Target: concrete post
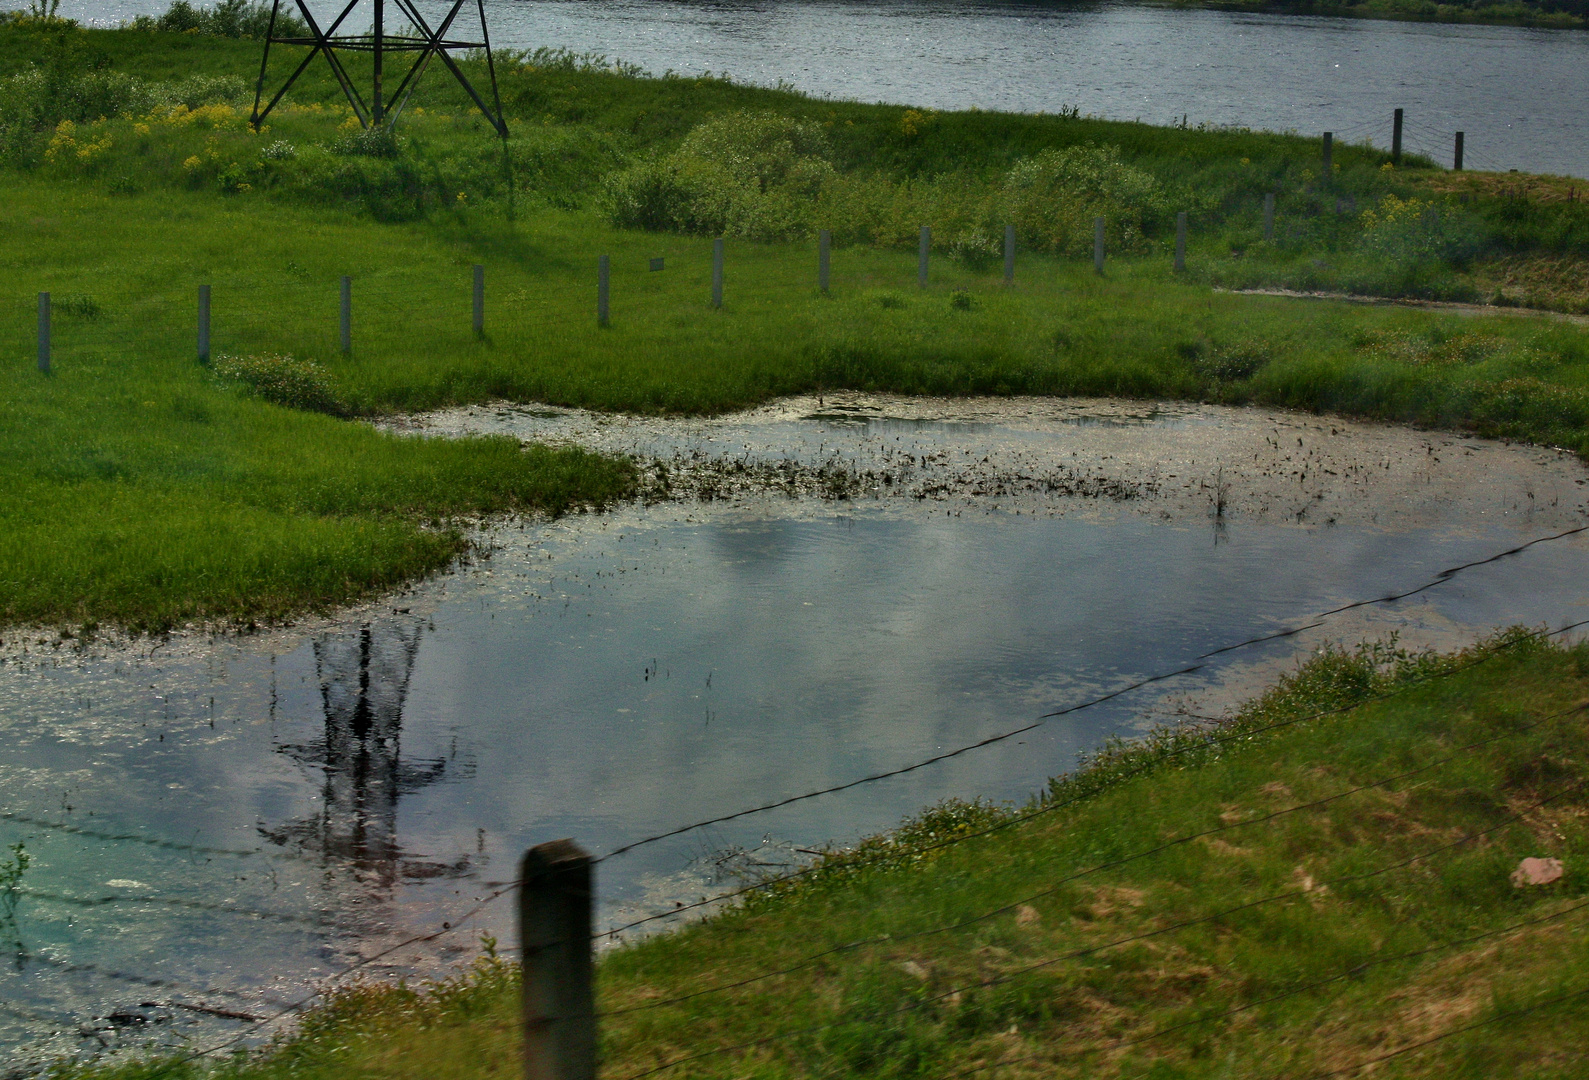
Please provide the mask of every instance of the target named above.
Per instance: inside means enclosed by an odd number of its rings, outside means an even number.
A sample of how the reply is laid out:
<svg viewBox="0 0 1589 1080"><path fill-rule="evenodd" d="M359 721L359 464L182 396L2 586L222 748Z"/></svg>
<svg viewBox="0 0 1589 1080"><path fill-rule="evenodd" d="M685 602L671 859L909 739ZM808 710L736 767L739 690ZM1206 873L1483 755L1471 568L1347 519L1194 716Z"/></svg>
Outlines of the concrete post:
<svg viewBox="0 0 1589 1080"><path fill-rule="evenodd" d="M610 296L610 257L606 255L601 255L598 261L598 280L597 311L598 325L604 327L608 326L610 322L609 302Z"/></svg>
<svg viewBox="0 0 1589 1080"><path fill-rule="evenodd" d="M1004 239L1004 280L1006 285L1012 285L1014 281L1015 269L1016 237L1015 225L1006 225Z"/></svg>
<svg viewBox="0 0 1589 1080"><path fill-rule="evenodd" d="M478 264L473 267L472 329L475 336L479 338L484 336L485 302L485 268Z"/></svg>
<svg viewBox="0 0 1589 1080"><path fill-rule="evenodd" d="M1174 269L1176 273L1184 273L1187 236L1187 229L1188 217L1185 211L1177 213L1174 261Z"/></svg>
<svg viewBox="0 0 1589 1080"><path fill-rule="evenodd" d="M724 274L725 242L723 238L716 238L713 243L713 254L711 288L711 306L715 309L721 309L723 305L723 282Z"/></svg>
<svg viewBox="0 0 1589 1080"><path fill-rule="evenodd" d="M519 918L522 955L522 1013L525 1039L524 1080L594 1080L596 1073L596 1024L594 1015L592 938L593 870L590 856L572 841L566 839L539 845L526 852L521 865Z"/></svg>
<svg viewBox="0 0 1589 1080"><path fill-rule="evenodd" d="M340 350L345 354L351 353L352 347L352 280L350 276L342 276L341 281L340 312Z"/></svg>
<svg viewBox="0 0 1589 1080"><path fill-rule="evenodd" d="M197 351L199 363L207 365L211 360L211 285L200 285L198 292L198 308Z"/></svg>
<svg viewBox="0 0 1589 1080"><path fill-rule="evenodd" d="M930 227L924 226L920 229L918 259L918 285L922 288L927 287L929 278L928 264L931 239Z"/></svg>
<svg viewBox="0 0 1589 1080"><path fill-rule="evenodd" d="M49 374L51 370L51 300L49 292L40 292L38 296L38 339L37 362L38 369L41 373Z"/></svg>

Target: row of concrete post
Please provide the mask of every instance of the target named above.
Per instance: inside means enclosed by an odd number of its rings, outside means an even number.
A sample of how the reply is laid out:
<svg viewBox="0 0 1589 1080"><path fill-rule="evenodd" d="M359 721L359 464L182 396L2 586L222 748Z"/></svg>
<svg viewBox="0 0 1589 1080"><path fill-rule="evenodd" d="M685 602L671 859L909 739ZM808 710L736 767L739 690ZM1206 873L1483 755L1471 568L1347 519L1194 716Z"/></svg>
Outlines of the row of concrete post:
<svg viewBox="0 0 1589 1080"><path fill-rule="evenodd" d="M51 372L53 311L51 293L42 291L38 296L37 367L43 373ZM201 363L208 363L211 357L211 329L212 285L198 286L197 355ZM352 276L342 276L340 285L339 340L341 351L346 354L352 352ZM484 336L484 267L476 264L473 268L472 329L476 337Z"/></svg>
<svg viewBox="0 0 1589 1080"><path fill-rule="evenodd" d="M38 320L38 369L48 374L51 366L51 294L39 293ZM211 285L201 285L198 298L198 357L207 364L211 354ZM341 352L352 352L352 277L341 278L339 334ZM602 327L610 324L610 256L602 255L598 261L597 318ZM473 266L472 331L478 337L484 336L484 266ZM723 307L724 239L714 240L711 285L711 303L714 308ZM821 230L818 237L818 289L825 294L830 291L831 231ZM925 288L929 283L930 227L919 229L917 286ZM1173 268L1178 274L1185 271L1187 216L1184 211L1177 215ZM1004 234L1004 283L1013 284L1015 273L1016 229L1008 224ZM1096 274L1105 273L1105 219L1095 218L1093 259ZM1263 200L1262 223L1264 240L1274 241L1276 194L1266 193ZM1404 110L1397 108L1393 115L1392 162L1401 161ZM1322 139L1322 169L1326 183L1333 168L1333 132L1326 131ZM1464 132L1455 132L1454 171L1463 170ZM653 269L661 269L662 260L653 260Z"/></svg>
<svg viewBox="0 0 1589 1080"><path fill-rule="evenodd" d="M197 354L201 364L210 362L212 350L212 285L198 286ZM38 369L47 374L51 369L52 333L51 293L41 292L38 298ZM340 280L339 345L344 355L353 352L353 277L344 275ZM601 326L610 325L611 257L604 254L598 258L597 319ZM482 265L474 265L472 287L472 330L477 338L485 334L485 271ZM724 285L725 240L714 239L711 281L711 303L714 308L723 307ZM821 229L818 239L818 288L824 295L830 291L831 271L831 231ZM1012 284L1015 276L1016 229L1010 224L1004 232L1003 268L1005 284ZM924 288L929 284L930 227L921 227L918 248L918 285ZM1105 254L1105 220L1101 216L1095 220L1094 261L1096 272L1103 274ZM1186 214L1180 213L1177 220L1175 268L1178 273L1185 270ZM1273 196L1266 196L1266 234L1272 230ZM660 269L662 260L653 260L653 268Z"/></svg>

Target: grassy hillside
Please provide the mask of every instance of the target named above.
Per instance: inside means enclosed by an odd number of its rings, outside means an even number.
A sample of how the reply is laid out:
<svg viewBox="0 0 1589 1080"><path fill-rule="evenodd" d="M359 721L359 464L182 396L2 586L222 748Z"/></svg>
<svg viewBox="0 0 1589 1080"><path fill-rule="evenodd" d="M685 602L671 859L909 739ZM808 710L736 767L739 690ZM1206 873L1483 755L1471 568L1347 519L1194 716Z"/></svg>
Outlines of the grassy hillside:
<svg viewBox="0 0 1589 1080"><path fill-rule="evenodd" d="M1229 721L1112 749L1023 809L951 804L932 809L893 834L829 856L811 873L704 923L607 954L597 973L603 1077L933 1077L1309 1078L1348 1075L1567 1078L1589 1069L1589 986L1585 743L1589 652L1515 632L1457 656L1409 656L1378 647L1322 654ZM218 1068L238 1080L420 1077L449 1080L519 1076L516 970L488 956L471 976L429 992L373 985L347 990L306 1019L298 1034L263 1054ZM1551 885L1518 886L1510 876L1526 857L1560 858L1567 874ZM198 1067L182 1060L88 1073L120 1079L192 1075Z"/></svg>
<svg viewBox="0 0 1589 1080"><path fill-rule="evenodd" d="M1589 450L1589 352L1576 325L1229 295L1210 286L1285 285L1473 298L1508 274L1564 308L1578 304L1589 217L1571 182L1446 173L1411 160L1396 169L1373 147L1337 147L1332 177L1319 178L1316 142L1264 133L1167 129L1062 116L927 112L821 101L709 79L641 78L588 58L549 53L505 59L502 79L513 135L505 150L449 84L434 76L394 136L360 132L319 67L257 134L246 123L252 41L14 21L0 29L0 242L4 471L0 621L164 627L191 617L251 621L342 601L431 570L459 552L459 538L434 524L462 513L598 503L628 491L627 466L479 443L413 445L378 436L347 417L502 397L646 412L714 412L801 391L846 387L920 393L1115 394L1266 403L1454 427ZM33 371L38 292L54 298L54 373ZM198 286L213 286L215 365L196 362ZM613 325L594 324L595 263L613 257ZM354 278L353 352L342 355L337 332L338 279ZM710 248L727 235L726 306L709 307ZM470 332L470 266L487 272L486 334ZM835 234L832 289L816 291L814 232ZM932 283L916 288L914 252L921 224L933 226ZM1001 284L1004 224L1016 225L1021 247L1014 287ZM1186 274L1170 266L1175 214L1193 220ZM1094 217L1107 220L1107 273L1091 272ZM1275 239L1262 238L1262 195L1278 191Z"/></svg>

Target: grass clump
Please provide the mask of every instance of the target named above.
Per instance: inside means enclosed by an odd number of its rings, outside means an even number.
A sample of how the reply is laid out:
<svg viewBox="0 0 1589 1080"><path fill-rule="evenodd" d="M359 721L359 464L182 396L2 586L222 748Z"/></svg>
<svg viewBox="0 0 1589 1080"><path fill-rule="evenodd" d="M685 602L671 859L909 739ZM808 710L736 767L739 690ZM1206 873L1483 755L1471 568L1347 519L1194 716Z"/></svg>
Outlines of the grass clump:
<svg viewBox="0 0 1589 1080"><path fill-rule="evenodd" d="M336 397L326 370L313 361L275 354L245 356L217 356L214 361L215 374L222 380L240 385L262 400L288 407L324 413L335 416L348 414L347 406Z"/></svg>

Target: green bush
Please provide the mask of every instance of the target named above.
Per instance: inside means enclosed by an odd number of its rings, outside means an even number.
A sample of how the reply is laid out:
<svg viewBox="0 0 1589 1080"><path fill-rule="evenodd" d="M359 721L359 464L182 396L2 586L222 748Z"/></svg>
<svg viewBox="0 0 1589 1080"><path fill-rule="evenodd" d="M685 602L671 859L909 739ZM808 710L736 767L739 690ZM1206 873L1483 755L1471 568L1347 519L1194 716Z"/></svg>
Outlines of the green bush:
<svg viewBox="0 0 1589 1080"><path fill-rule="evenodd" d="M1147 172L1123 161L1119 147L1087 144L1048 150L1014 165L1006 175L1003 192L1006 220L1015 225L1021 244L1032 249L1068 255L1081 255L1091 251L1095 217L1104 216L1110 248L1136 253L1146 249L1146 238L1169 215L1170 209L1159 181Z"/></svg>
<svg viewBox="0 0 1589 1080"><path fill-rule="evenodd" d="M777 114L742 111L708 120L691 131L674 152L623 171L610 179L604 195L611 219L618 226L709 235L733 235L765 240L783 239L809 233L816 198L834 174L825 137L818 125Z"/></svg>
<svg viewBox="0 0 1589 1080"><path fill-rule="evenodd" d="M1090 250L1094 216L1105 216L1112 250L1138 253L1170 212L1162 186L1152 174L1126 163L1117 147L1088 144L1045 150L991 179L968 170L928 177L893 177L879 172L836 172L827 137L820 125L776 114L741 111L706 121L691 131L672 152L617 173L606 185L605 200L612 222L622 227L774 240L795 238L828 228L839 243L908 247L915 244L922 224L932 224L936 246L962 257L987 258L1001 252L1005 225L1015 223L1023 247L1072 256Z"/></svg>
<svg viewBox="0 0 1589 1080"><path fill-rule="evenodd" d="M176 33L194 33L233 38L264 39L271 24L271 3L246 0L222 0L211 8L196 8L187 0L175 0L167 12L157 17L144 15L136 17L127 25L130 29ZM303 21L285 9L276 14L275 33L279 36L307 36L310 30Z"/></svg>
<svg viewBox="0 0 1589 1080"><path fill-rule="evenodd" d="M255 396L277 405L340 416L350 412L335 394L328 376L320 366L313 361L275 354L260 354L247 356L218 356L213 364L216 375L224 381L242 386Z"/></svg>
<svg viewBox="0 0 1589 1080"><path fill-rule="evenodd" d="M1476 224L1449 203L1440 203L1428 198L1399 198L1393 193L1386 193L1376 204L1362 213L1362 246L1374 256L1402 263L1417 263L1437 260L1466 261L1476 254L1481 242Z"/></svg>

